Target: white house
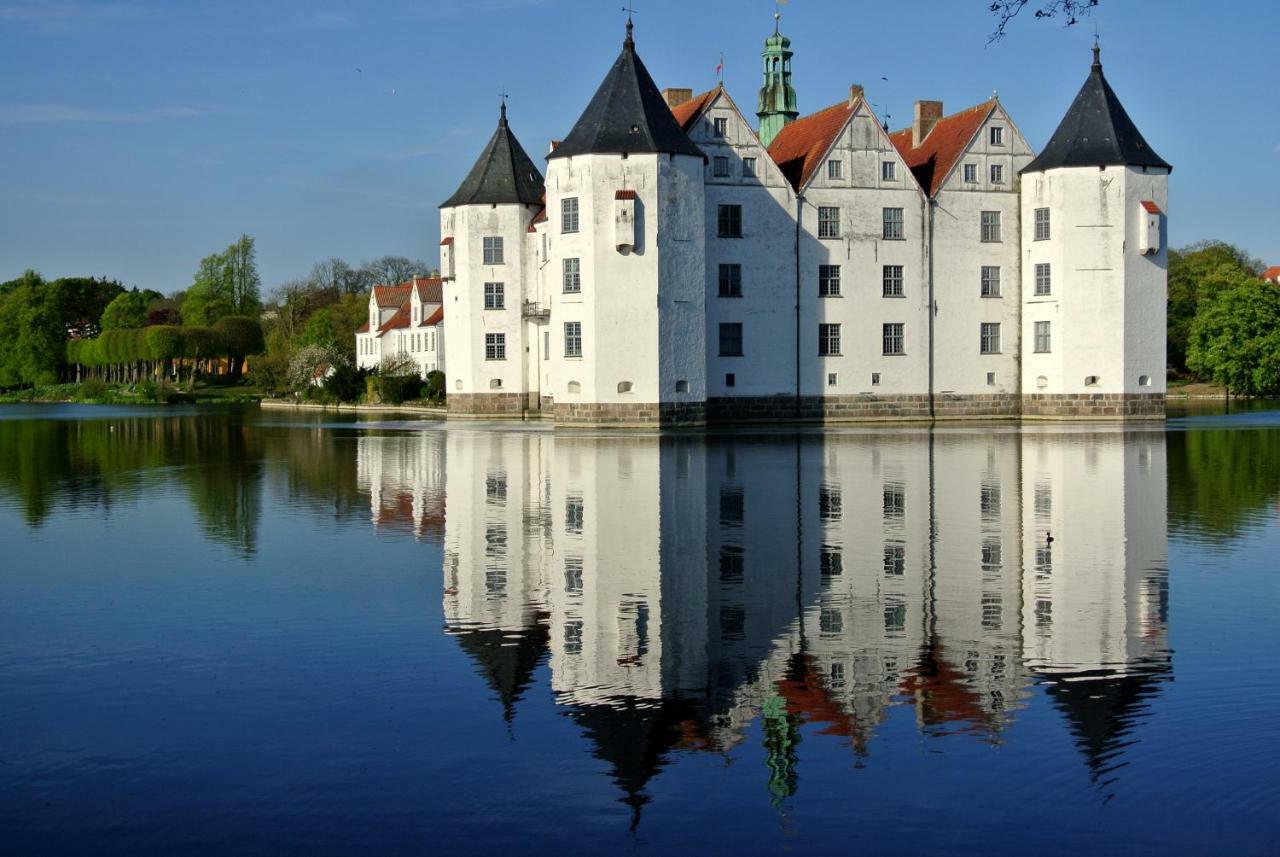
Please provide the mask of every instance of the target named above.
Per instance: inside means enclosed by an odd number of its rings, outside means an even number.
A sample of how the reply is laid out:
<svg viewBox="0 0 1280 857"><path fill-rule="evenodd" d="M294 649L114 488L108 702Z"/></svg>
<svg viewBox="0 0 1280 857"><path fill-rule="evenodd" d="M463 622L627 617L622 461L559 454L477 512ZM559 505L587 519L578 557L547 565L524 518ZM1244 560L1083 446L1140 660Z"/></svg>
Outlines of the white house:
<svg viewBox="0 0 1280 857"><path fill-rule="evenodd" d="M912 126L890 134L857 84L840 103L801 117L795 109L790 41L778 32L766 40L757 132L722 86L696 96L688 89L659 90L638 55L630 22L621 53L569 134L548 152L545 179L508 126L505 103L496 131L459 189L441 207L443 299L450 315L448 406L452 416L546 416L560 424L695 425L713 422L1017 417L1161 417L1164 409L1167 164L1146 144L1105 79L1097 55L1086 82L1048 146L1037 156L997 97L948 115L939 101L917 101Z"/></svg>
<svg viewBox="0 0 1280 857"><path fill-rule="evenodd" d="M356 331L357 367L374 369L387 360L413 360L424 378L431 371L445 371L444 348L444 312L440 278L415 277L409 281L394 286L376 285L371 292L369 302L369 320Z"/></svg>

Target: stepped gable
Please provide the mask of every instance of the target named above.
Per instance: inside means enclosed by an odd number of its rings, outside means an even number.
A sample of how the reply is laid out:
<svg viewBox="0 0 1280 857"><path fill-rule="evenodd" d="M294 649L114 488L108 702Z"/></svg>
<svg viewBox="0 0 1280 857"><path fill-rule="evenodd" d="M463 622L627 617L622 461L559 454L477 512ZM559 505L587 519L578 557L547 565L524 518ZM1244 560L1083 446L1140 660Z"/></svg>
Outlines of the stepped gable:
<svg viewBox="0 0 1280 857"><path fill-rule="evenodd" d="M444 208L474 204L539 204L545 193L544 178L508 127L505 102L501 108L498 127L457 191L439 207Z"/></svg>
<svg viewBox="0 0 1280 857"><path fill-rule="evenodd" d="M913 131L910 127L891 133L889 138L922 187L930 197L935 196L956 163L968 148L975 135L990 115L997 102L993 99L986 102L944 117L936 122L919 147L912 147Z"/></svg>
<svg viewBox="0 0 1280 857"><path fill-rule="evenodd" d="M806 185L841 132L848 123L861 100L861 96L853 100L847 100L796 120L785 126L769 146L768 152L788 180L797 191Z"/></svg>
<svg viewBox="0 0 1280 857"><path fill-rule="evenodd" d="M1065 167L1137 166L1161 168L1172 171L1172 167L1151 149L1125 110L1103 74L1099 48L1095 43L1090 74L1044 150L1022 172L1027 173Z"/></svg>
<svg viewBox="0 0 1280 857"><path fill-rule="evenodd" d="M628 20L626 37L620 54L570 133L547 157L551 159L587 154L662 153L704 157L701 151L685 134L635 50L631 24Z"/></svg>

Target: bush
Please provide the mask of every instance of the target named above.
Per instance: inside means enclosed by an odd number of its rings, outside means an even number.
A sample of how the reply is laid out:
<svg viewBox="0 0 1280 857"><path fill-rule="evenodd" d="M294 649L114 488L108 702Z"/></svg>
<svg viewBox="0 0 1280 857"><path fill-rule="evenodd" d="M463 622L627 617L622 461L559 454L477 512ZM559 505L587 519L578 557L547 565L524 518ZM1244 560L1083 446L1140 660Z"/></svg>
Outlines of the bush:
<svg viewBox="0 0 1280 857"><path fill-rule="evenodd" d="M182 401L185 397L182 392L166 381L157 382L148 380L138 385L138 392L141 398L159 404L174 404Z"/></svg>
<svg viewBox="0 0 1280 857"><path fill-rule="evenodd" d="M445 400L445 374L437 370L433 370L427 374L426 383L426 396L429 400L437 402Z"/></svg>
<svg viewBox="0 0 1280 857"><path fill-rule="evenodd" d="M379 393L383 402L387 404L397 405L406 401L421 398L423 382L421 377L416 370L409 374L405 374L389 376L380 376L378 380Z"/></svg>
<svg viewBox="0 0 1280 857"><path fill-rule="evenodd" d="M76 400L88 401L101 399L105 397L107 390L107 386L105 382L98 378L89 378L80 384L75 396Z"/></svg>
<svg viewBox="0 0 1280 857"><path fill-rule="evenodd" d="M324 389L341 402L356 402L365 391L367 371L362 369L358 369L346 362L333 366L333 372L324 382Z"/></svg>

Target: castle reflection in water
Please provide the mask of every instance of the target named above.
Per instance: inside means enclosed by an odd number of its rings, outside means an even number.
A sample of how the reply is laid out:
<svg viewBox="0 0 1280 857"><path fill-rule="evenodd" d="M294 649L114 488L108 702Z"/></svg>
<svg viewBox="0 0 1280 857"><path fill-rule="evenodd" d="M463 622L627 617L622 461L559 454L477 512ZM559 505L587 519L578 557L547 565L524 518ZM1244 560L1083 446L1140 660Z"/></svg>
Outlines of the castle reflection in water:
<svg viewBox="0 0 1280 857"><path fill-rule="evenodd" d="M446 431L361 437L358 472L380 526L408 526L423 539L444 539L443 604L447 626L511 719L545 660L555 700L579 726L637 812L653 775L683 752L724 752L743 740L757 722L767 753L766 785L780 801L797 788L797 740L805 723L847 746L856 760L875 753L878 727L897 709L909 710L926 737L962 733L996 744L1034 694L1043 694L1058 711L1096 781L1105 789L1152 695L1172 673L1167 638L1166 463L1164 431L1065 426L783 434L685 435L572 434L451 428Z"/></svg>

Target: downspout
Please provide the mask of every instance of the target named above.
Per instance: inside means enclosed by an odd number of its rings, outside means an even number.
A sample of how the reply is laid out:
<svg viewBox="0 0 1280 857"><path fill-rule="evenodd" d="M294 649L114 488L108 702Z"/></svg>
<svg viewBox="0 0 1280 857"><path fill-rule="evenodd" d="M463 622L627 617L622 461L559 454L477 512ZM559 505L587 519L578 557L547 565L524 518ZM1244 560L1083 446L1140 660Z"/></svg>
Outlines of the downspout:
<svg viewBox="0 0 1280 857"><path fill-rule="evenodd" d="M928 400L929 416L931 420L935 419L935 318L936 312L934 274L934 222L936 202L931 195L928 199L927 244L928 261L927 266L927 281L928 301L927 305L928 321Z"/></svg>
<svg viewBox="0 0 1280 857"><path fill-rule="evenodd" d="M803 201L803 196L797 192L795 226L796 231L795 240L795 388L795 409L797 422L802 419L803 413L801 392L801 248Z"/></svg>

